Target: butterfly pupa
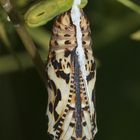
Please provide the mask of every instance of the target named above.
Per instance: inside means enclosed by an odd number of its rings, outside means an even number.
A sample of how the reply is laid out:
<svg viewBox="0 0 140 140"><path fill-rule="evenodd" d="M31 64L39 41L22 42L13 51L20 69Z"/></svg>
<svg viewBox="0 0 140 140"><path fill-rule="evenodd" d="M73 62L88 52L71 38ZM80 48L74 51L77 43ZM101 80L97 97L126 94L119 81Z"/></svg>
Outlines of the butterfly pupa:
<svg viewBox="0 0 140 140"><path fill-rule="evenodd" d="M96 71L96 67L95 60L93 56L91 34L90 30L89 23L83 11L84 10L80 10L81 14L80 21L80 25L82 33L82 46L84 50L85 57L83 60L85 64L85 69L86 81L83 79L78 58L76 51L77 46L76 33L76 28L72 21L70 11L65 12L57 17L53 26L53 31L50 43L50 47L46 69L47 77L48 102L47 114L49 122L48 123L48 132L52 135L54 140L93 140L95 135L97 131L96 119L95 100L95 92Z"/></svg>

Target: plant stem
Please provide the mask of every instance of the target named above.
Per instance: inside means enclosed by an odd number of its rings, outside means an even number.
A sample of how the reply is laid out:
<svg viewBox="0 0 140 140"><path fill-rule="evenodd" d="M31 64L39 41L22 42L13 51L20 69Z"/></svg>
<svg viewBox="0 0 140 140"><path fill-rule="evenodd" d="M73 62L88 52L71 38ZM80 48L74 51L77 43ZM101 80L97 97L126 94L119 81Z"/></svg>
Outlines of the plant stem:
<svg viewBox="0 0 140 140"><path fill-rule="evenodd" d="M133 2L129 0L117 0L120 2L131 9L139 14L140 14L140 6L139 6Z"/></svg>
<svg viewBox="0 0 140 140"><path fill-rule="evenodd" d="M43 62L41 58L39 53L38 52L34 43L32 40L32 39L28 33L24 25L20 19L20 18L15 8L11 2L10 0L0 0L0 3L4 9L7 13L17 32L23 43L26 50L30 56L37 70L41 77L44 82L46 81L45 71L45 67Z"/></svg>

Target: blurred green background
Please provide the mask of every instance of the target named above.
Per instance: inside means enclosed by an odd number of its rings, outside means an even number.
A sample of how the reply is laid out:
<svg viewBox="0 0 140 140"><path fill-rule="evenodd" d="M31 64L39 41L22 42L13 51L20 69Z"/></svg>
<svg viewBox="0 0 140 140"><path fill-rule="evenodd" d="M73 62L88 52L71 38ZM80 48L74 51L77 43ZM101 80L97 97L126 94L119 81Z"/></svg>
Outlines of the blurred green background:
<svg viewBox="0 0 140 140"><path fill-rule="evenodd" d="M138 12L134 11L115 0L90 0L85 10L91 24L92 36L94 43L94 55L98 61L96 88L96 94L97 102L96 106L97 110L98 134L96 136L95 140L139 140L140 136L139 132L140 128L140 62L139 64L140 56L140 35L138 31L140 30L140 15ZM6 15L0 6L0 140L44 140L49 139L47 132L47 117L45 117L47 102L47 95L45 87L34 67L30 59L26 53L21 42L14 29L11 23L6 20ZM30 29L29 31L32 37L35 41L44 61L47 57L48 44L50 36L49 33L51 31L53 20L47 24L47 25L37 29ZM16 6L22 16L34 0L26 1L28 0L14 0ZM135 4L140 5L140 0L132 0Z"/></svg>

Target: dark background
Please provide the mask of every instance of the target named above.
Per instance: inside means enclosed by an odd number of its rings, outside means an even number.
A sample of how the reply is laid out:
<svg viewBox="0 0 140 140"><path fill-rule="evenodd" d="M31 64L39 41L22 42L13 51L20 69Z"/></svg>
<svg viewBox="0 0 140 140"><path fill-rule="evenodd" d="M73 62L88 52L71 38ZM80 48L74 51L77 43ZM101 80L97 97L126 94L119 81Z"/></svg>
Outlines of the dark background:
<svg viewBox="0 0 140 140"><path fill-rule="evenodd" d="M91 23L92 36L94 43L94 55L99 62L98 65L96 87L97 111L98 133L96 136L95 140L139 140L140 138L140 64L140 42L130 39L130 34L140 29L140 15L114 0L90 0L85 10L86 13ZM47 120L45 116L47 101L47 95L45 87L34 67L30 69L0 74L0 140L44 140L49 139L47 135ZM2 48L2 43L1 45L0 50L0 55L7 53ZM52 22L46 27L50 30ZM139 1L134 0L135 3L139 4Z"/></svg>

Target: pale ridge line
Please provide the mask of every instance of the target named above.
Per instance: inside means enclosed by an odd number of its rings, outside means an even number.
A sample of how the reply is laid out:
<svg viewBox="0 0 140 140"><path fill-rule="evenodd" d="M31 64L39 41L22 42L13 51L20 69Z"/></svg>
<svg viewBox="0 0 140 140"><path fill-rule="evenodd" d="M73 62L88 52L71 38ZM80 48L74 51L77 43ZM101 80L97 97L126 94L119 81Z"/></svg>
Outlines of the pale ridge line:
<svg viewBox="0 0 140 140"><path fill-rule="evenodd" d="M85 56L84 49L82 45L82 33L80 25L80 20L81 14L80 10L78 6L81 4L81 0L74 0L71 11L71 16L73 24L76 26L76 35L77 43L76 54L78 55L78 59L82 76L84 80L86 91L86 92L88 95L88 101L90 96L89 93L87 86L86 72L85 65L86 59L85 61ZM91 102L89 100L90 107L90 111L91 109Z"/></svg>

